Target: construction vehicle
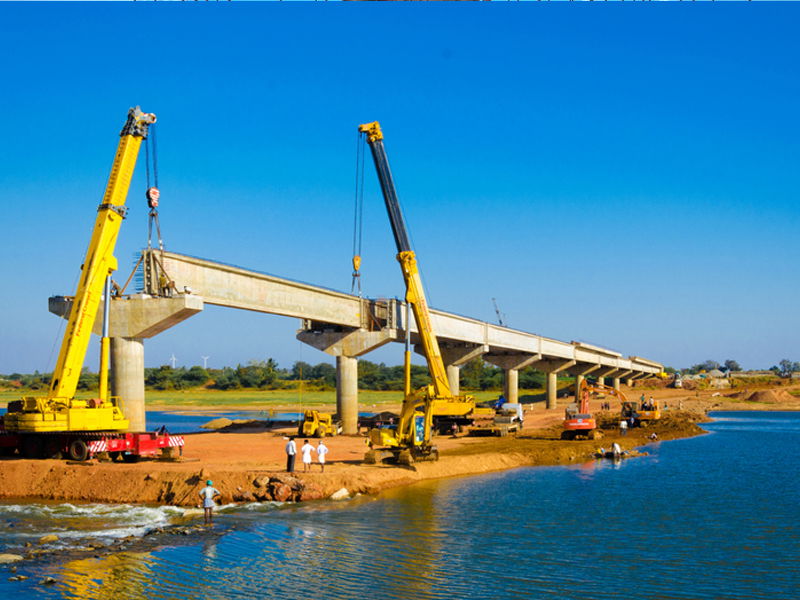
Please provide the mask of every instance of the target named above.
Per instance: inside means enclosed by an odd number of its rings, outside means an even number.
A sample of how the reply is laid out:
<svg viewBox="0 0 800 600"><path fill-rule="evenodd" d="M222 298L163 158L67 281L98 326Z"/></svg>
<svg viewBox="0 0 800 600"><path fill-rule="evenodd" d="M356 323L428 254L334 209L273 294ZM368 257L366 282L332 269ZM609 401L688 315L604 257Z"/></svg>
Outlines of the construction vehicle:
<svg viewBox="0 0 800 600"><path fill-rule="evenodd" d="M517 403L505 403L498 408L492 408L476 407L472 414L472 424L466 428L469 436L493 436L504 437L517 432L523 427L523 410L521 405Z"/></svg>
<svg viewBox="0 0 800 600"><path fill-rule="evenodd" d="M592 386L583 379L576 400L565 408L565 417L561 439L566 440L572 440L580 438L591 439L597 439L603 435L597 428L596 420L589 411L589 402L592 393L607 392L624 397L614 388L598 384Z"/></svg>
<svg viewBox="0 0 800 600"><path fill-rule="evenodd" d="M359 126L359 132L365 135L370 148L393 233L398 253L396 257L400 265L406 289L406 337L404 361L404 398L397 426L369 429L370 450L365 454L365 462L372 463L391 457L404 465L420 459L438 459L438 451L431 442L434 417L449 418L460 418L472 412L476 406L472 396L456 396L452 394L438 342L433 328L416 257L410 243L383 142L383 135L378 121ZM415 391L411 391L410 358L410 317L409 310L413 311L417 326L420 344L433 383Z"/></svg>
<svg viewBox="0 0 800 600"><path fill-rule="evenodd" d="M126 122L120 134L120 139L103 199L99 206L90 242L81 269L81 274L48 392L44 397L25 396L20 400L9 402L0 433L0 447L6 453L17 451L26 457L35 458L67 456L75 460L84 460L102 452L108 452L111 457L135 460L138 456L164 451L183 445L183 437L166 434L128 433L129 423L118 406L117 399L110 396L108 383L109 363L109 309L111 298L111 273L118 267L113 252L126 211L125 202L140 147L156 117L135 107L129 110ZM87 400L75 399L75 393L101 300L104 299L104 318L100 352L100 374L99 397Z"/></svg>
<svg viewBox="0 0 800 600"><path fill-rule="evenodd" d="M334 415L327 413L322 413L316 410L304 410L304 419L298 427L298 435L305 437L316 437L320 438L328 436L334 436L341 433L342 429L341 422L335 419Z"/></svg>
<svg viewBox="0 0 800 600"><path fill-rule="evenodd" d="M622 404L620 416L624 419L633 419L633 426L645 427L652 421L660 420L662 416L659 400L645 400L643 394L638 403L634 401L627 401Z"/></svg>

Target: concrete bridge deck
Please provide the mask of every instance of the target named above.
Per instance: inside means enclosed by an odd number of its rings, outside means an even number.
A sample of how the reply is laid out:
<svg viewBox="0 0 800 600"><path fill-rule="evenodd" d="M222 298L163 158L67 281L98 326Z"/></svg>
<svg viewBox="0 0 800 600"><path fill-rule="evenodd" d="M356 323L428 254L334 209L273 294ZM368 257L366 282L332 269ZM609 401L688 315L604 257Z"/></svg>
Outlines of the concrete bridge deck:
<svg viewBox="0 0 800 600"><path fill-rule="evenodd" d="M144 293L116 299L111 303L112 393L121 397L132 426L144 430L144 360L143 339L155 335L197 313L207 304L300 318L298 339L337 358L337 408L347 433L355 433L358 413L357 358L387 343L404 341L406 328L410 328L412 342L418 342L415 322L406 323L405 302L393 299L370 299L230 265L172 252L149 249L143 251ZM432 323L440 344L451 387L458 394L460 367L477 356L505 370L505 398L511 403L518 399L518 371L528 365L547 373L547 408L556 408L557 373L569 373L576 377L576 389L587 374L610 379L617 388L621 378L634 379L650 376L663 370L660 364L637 356L625 357L612 350L577 342L565 342L438 310L432 310ZM61 296L50 300L50 311L63 316L68 314L70 302ZM99 333L101 319L97 319L95 330Z"/></svg>
<svg viewBox="0 0 800 600"><path fill-rule="evenodd" d="M410 327L412 341L416 342L416 325L413 319L407 325L405 305L403 301L360 298L354 295L195 257L169 252L149 251L144 264L150 264L145 281L145 292L158 295L165 275L179 292L188 289L209 304L301 318L299 339L336 357L339 378L337 400L339 411L346 422L354 419L357 412L357 357L389 342L404 340L406 327ZM589 373L601 378L610 377L617 388L621 377L631 379L652 375L662 370L661 364L636 356L626 357L615 351L588 344L561 341L438 310L432 310L432 323L441 346L452 388L457 394L459 386L459 367L473 358L480 356L505 370L505 397L512 402L517 399L517 375L520 368L531 366L548 373L548 408L556 407L556 377L558 372L569 372L577 378L576 386Z"/></svg>

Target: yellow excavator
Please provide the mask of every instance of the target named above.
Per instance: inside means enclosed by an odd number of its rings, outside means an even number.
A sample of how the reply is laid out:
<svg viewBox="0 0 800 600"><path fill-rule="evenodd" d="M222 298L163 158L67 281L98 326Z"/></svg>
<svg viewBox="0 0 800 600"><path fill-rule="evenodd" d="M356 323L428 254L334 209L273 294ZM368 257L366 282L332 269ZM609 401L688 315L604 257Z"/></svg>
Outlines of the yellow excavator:
<svg viewBox="0 0 800 600"><path fill-rule="evenodd" d="M470 414L475 408L474 398L470 396L457 396L452 394L437 338L434 332L416 257L411 247L383 142L383 135L378 121L359 125L359 132L365 135L370 148L398 251L397 257L406 287L406 343L404 359L404 396L399 421L394 427L374 428L369 431L370 450L365 454L365 463L375 463L391 457L401 464L409 464L419 459L438 460L438 450L431 443L432 429L434 416L462 416ZM410 363L410 308L416 321L421 348L426 359L432 383L416 391L411 389ZM354 266L361 261L354 257Z"/></svg>
<svg viewBox="0 0 800 600"><path fill-rule="evenodd" d="M30 457L55 456L66 452L74 458L85 459L93 439L96 448L108 450L108 443L104 446L99 434L121 432L128 429L130 423L110 396L108 383L109 353L108 315L110 301L110 274L117 269L117 261L113 254L121 225L126 213L125 203L140 147L156 117L135 107L129 110L120 138L103 199L98 208L92 235L81 269L81 274L48 393L43 397L24 396L21 400L9 402L3 425L7 443L17 445L22 454ZM98 310L105 293L103 334L101 340L99 397L87 401L74 398Z"/></svg>

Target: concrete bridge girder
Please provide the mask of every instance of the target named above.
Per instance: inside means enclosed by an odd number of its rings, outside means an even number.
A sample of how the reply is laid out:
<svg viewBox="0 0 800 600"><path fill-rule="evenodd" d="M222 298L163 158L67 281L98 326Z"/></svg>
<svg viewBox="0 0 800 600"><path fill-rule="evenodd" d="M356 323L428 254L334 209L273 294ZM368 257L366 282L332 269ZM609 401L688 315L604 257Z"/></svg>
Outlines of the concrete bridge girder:
<svg viewBox="0 0 800 600"><path fill-rule="evenodd" d="M144 339L152 337L202 311L204 307L203 299L195 295L180 295L166 298L141 295L113 299L109 307L110 367L111 395L119 398L119 405L129 422L130 431L146 431L145 391L144 380ZM49 298L49 311L63 318L68 318L72 305L72 300L59 296ZM102 318L104 306L101 302L98 316L95 320L93 334L102 335Z"/></svg>

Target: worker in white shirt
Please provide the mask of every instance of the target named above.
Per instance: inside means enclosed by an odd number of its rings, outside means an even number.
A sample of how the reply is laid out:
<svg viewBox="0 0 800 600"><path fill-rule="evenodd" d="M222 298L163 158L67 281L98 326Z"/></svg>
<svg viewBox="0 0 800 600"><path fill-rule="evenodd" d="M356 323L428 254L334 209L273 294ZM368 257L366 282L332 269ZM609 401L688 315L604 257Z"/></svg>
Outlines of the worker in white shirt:
<svg viewBox="0 0 800 600"><path fill-rule="evenodd" d="M325 465L326 461L326 455L328 452L328 448L321 439L316 450L319 463L321 467L321 471L324 472Z"/></svg>
<svg viewBox="0 0 800 600"><path fill-rule="evenodd" d="M311 466L312 460L311 453L315 450L313 446L308 442L310 441L306 439L301 449L304 472L311 470Z"/></svg>
<svg viewBox="0 0 800 600"><path fill-rule="evenodd" d="M290 437L288 443L286 444L285 451L287 455L287 465L286 470L290 473L294 472L295 460L297 451L295 442L293 437Z"/></svg>

